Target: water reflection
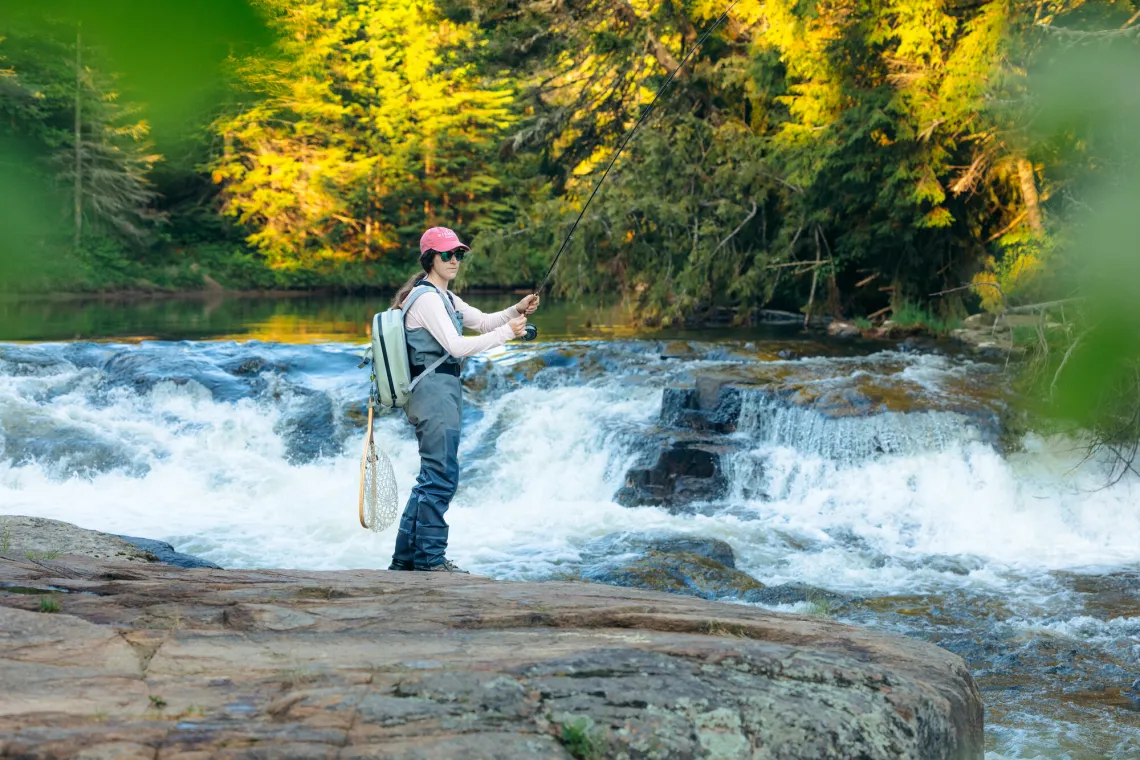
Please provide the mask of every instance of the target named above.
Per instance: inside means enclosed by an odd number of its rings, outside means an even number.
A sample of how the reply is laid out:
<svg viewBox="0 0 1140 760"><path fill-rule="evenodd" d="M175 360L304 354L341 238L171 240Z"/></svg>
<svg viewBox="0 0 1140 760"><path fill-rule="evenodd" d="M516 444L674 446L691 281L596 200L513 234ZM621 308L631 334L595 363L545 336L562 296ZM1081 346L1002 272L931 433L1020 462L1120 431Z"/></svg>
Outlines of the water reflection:
<svg viewBox="0 0 1140 760"><path fill-rule="evenodd" d="M212 294L182 294L175 296L139 298L12 298L0 301L0 341L137 340L258 340L267 342L302 343L367 341L373 314L388 307L389 295L349 296L327 295L267 296L235 296ZM797 332L792 328L768 325L752 328L684 329L650 331L637 325L629 312L619 304L595 301L556 302L548 298L533 322L540 328L539 340L595 339L644 337L704 339L723 337L742 339L784 336ZM464 299L483 311L498 311L516 302L518 294L464 294Z"/></svg>

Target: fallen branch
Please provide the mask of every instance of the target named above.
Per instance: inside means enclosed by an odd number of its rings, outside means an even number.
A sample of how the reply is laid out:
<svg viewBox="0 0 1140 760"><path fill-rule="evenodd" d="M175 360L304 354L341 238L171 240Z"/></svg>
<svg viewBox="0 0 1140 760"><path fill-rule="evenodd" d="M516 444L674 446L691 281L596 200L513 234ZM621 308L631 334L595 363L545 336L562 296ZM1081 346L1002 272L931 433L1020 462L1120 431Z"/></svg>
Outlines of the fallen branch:
<svg viewBox="0 0 1140 760"><path fill-rule="evenodd" d="M993 287L998 290L1004 301L1005 296L1004 292L997 283L986 281L981 281L929 294L930 297L939 296L951 293L969 289L979 286L984 285Z"/></svg>
<svg viewBox="0 0 1140 760"><path fill-rule="evenodd" d="M744 226L756 215L758 208L757 202L753 201L752 204L752 209L748 216L741 222L736 229L720 242L713 252L714 254L724 246L743 229Z"/></svg>
<svg viewBox="0 0 1140 760"><path fill-rule="evenodd" d="M815 262L809 261L798 261L767 265L766 268L771 269L794 267L803 267L807 272L822 265L833 264L832 260L829 259Z"/></svg>
<svg viewBox="0 0 1140 760"><path fill-rule="evenodd" d="M1024 220L1028 213L1028 211L1023 211L1014 218L1010 223L1000 230L989 237L986 241L987 244L1002 237Z"/></svg>
<svg viewBox="0 0 1140 760"><path fill-rule="evenodd" d="M809 326L817 285L819 269L822 257L822 247L820 241L820 230L818 225L816 225L815 233L816 253L816 259L810 291L809 300L805 314L804 323L805 329Z"/></svg>
<svg viewBox="0 0 1140 760"><path fill-rule="evenodd" d="M1074 351L1089 332L1087 329L1086 331L1077 337L1069 347L1056 371L1049 390L1050 398L1054 396L1055 387L1062 372Z"/></svg>
<svg viewBox="0 0 1140 760"><path fill-rule="evenodd" d="M1083 301L1083 298L1077 297L1072 297L1053 301L1007 308L1006 313L1028 313L1039 310L1043 310L1068 303Z"/></svg>

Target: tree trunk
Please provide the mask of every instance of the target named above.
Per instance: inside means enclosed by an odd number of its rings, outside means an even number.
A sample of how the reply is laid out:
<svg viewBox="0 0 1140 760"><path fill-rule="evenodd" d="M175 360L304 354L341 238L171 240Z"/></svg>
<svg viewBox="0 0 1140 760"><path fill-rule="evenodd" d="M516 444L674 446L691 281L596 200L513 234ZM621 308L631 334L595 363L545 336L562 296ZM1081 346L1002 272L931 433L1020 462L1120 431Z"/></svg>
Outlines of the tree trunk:
<svg viewBox="0 0 1140 760"><path fill-rule="evenodd" d="M1045 233L1039 206L1039 199L1033 167L1027 158L1022 157L1017 160L1017 166L1021 189L1028 222L1034 234L1039 237L1043 237Z"/></svg>
<svg viewBox="0 0 1140 760"><path fill-rule="evenodd" d="M816 262L813 270L811 287L809 299L805 313L804 324L805 329L809 327L811 318L821 261L820 231L818 225L815 232L816 252Z"/></svg>
<svg viewBox="0 0 1140 760"><path fill-rule="evenodd" d="M74 137L75 159L74 198L74 247L77 253L80 245L82 227L82 127L81 104L82 80L81 31L77 31L76 54L76 80Z"/></svg>

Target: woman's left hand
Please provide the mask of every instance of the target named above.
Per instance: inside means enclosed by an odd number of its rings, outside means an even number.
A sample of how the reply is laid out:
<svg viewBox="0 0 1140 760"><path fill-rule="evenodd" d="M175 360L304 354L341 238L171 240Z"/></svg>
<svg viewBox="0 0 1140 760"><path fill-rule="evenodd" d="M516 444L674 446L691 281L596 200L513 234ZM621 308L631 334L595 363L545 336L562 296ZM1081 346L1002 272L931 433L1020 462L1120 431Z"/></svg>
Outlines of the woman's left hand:
<svg viewBox="0 0 1140 760"><path fill-rule="evenodd" d="M520 315L528 316L533 314L538 309L540 298L536 293L525 297L514 307Z"/></svg>

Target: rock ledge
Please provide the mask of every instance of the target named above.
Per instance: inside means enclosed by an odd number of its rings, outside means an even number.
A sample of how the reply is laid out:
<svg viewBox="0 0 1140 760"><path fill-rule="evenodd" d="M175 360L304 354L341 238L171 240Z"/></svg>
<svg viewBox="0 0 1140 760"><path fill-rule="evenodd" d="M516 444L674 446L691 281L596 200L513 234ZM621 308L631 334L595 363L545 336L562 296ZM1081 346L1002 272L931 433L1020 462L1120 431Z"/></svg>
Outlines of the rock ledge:
<svg viewBox="0 0 1140 760"><path fill-rule="evenodd" d="M9 554L0 563L0 757L75 758L571 758L982 758L983 725L981 696L960 658L929 644L814 618L663 594L584 583L510 583L470 577L394 572L182 569L153 563L114 563L74 556L38 560Z"/></svg>

